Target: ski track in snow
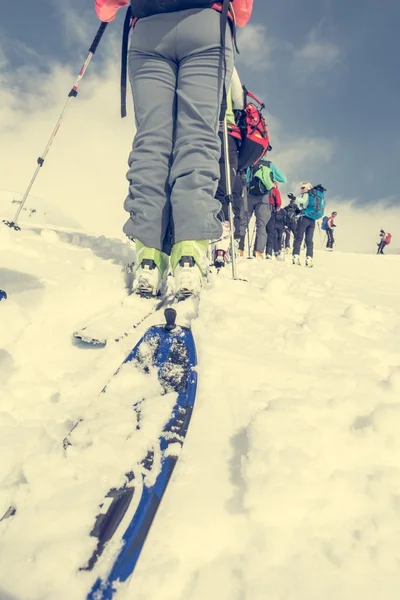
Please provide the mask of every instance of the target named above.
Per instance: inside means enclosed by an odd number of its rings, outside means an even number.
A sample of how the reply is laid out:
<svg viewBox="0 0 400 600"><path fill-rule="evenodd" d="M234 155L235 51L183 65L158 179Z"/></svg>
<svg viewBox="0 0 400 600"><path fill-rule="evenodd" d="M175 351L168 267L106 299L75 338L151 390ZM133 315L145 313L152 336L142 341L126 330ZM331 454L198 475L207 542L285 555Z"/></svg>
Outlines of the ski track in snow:
<svg viewBox="0 0 400 600"><path fill-rule="evenodd" d="M121 586L116 600L370 600L397 600L400 587L400 312L399 257L318 252L313 270L278 262L238 261L239 274L248 278L250 283L230 280L229 268L214 277L202 296L199 315L192 323L198 354L199 386L194 414L180 459L131 581ZM148 326L161 320L162 314L154 314L128 338L100 349L84 348L72 342L71 334L80 323L126 297L122 264L132 261L131 247L122 241L38 228L17 233L0 229L0 287L8 291L8 300L0 302L0 516L12 505L18 507L15 517L0 522L0 600L84 600L94 575L79 571L95 548L89 535L99 505L110 486L123 482L123 476L147 450L149 441L164 423L174 399L173 394L159 397L156 374L147 375L128 365L103 395L99 393ZM155 395L142 416L144 424L139 436L135 434L133 405L149 392ZM193 315L190 302L177 306L180 322ZM70 436L72 446L64 451L62 441L80 417L84 419Z"/></svg>

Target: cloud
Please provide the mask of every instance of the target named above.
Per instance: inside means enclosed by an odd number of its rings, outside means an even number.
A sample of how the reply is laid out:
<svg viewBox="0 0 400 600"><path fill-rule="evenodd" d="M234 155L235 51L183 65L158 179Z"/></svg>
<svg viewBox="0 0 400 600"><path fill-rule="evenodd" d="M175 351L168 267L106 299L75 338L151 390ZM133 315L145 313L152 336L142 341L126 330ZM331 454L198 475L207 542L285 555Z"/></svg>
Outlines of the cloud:
<svg viewBox="0 0 400 600"><path fill-rule="evenodd" d="M113 235L120 235L127 215L123 210L123 204L127 191L127 158L131 147L134 130L133 109L131 103L126 120L119 117L119 55L108 55L107 62L99 66L99 61L94 58L82 80L78 97L71 99L62 124L32 190L32 194L40 197L57 207L90 231ZM24 192L36 166L36 160L42 153L64 105L69 91L75 81L79 67L73 70L62 64L42 59L39 72L33 63L1 74L0 89L0 188ZM3 47L0 55L7 53ZM40 90L37 84L40 79Z"/></svg>
<svg viewBox="0 0 400 600"><path fill-rule="evenodd" d="M271 40L267 38L266 27L260 24L254 25L250 24L243 28L238 30L237 35L237 41L240 54L237 58L238 65L242 64L249 68L256 71L267 69L271 67L271 53L273 48L273 44Z"/></svg>
<svg viewBox="0 0 400 600"><path fill-rule="evenodd" d="M335 143L330 139L319 137L303 137L282 142L286 136L282 136L280 132L280 125L273 118L268 120L272 127L274 134L272 142L273 150L269 157L286 175L288 179L288 184L282 186L283 190L297 190L299 181L309 180L315 183L323 183L319 174L322 166L330 162L335 152Z"/></svg>
<svg viewBox="0 0 400 600"><path fill-rule="evenodd" d="M293 61L292 65L295 70L304 72L313 73L319 69L324 69L332 67L338 62L341 54L340 48L335 44L327 40L321 39L319 33L314 29L308 34L306 43L301 48L294 51L293 56Z"/></svg>
<svg viewBox="0 0 400 600"><path fill-rule="evenodd" d="M336 243L335 249L346 252L367 253L376 253L377 245L379 231L382 227L386 232L392 233L392 242L387 249L386 254L400 253L400 211L399 207L378 205L367 207L358 205L358 199L346 199L335 197L330 197L328 191L328 198L326 214L330 214L334 210L338 212L336 220L337 227L335 231Z"/></svg>

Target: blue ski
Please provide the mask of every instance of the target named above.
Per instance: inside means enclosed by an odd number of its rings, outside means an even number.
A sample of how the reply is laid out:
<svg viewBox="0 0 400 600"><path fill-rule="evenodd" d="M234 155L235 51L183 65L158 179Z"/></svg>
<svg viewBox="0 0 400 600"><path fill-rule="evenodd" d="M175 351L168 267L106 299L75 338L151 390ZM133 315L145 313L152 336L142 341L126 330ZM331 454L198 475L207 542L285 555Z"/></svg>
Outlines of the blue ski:
<svg viewBox="0 0 400 600"><path fill-rule="evenodd" d="M133 573L158 508L178 458L177 452L172 450L172 444L182 446L187 432L195 402L197 382L196 364L197 360L194 340L191 329L175 325L176 313L173 308L165 309L166 322L164 326L151 326L123 362L134 361L145 370L154 365L158 370L158 377L166 394L175 391L178 395L169 420L154 445L161 454L161 466L154 467L154 451L150 451L142 462L139 476L135 476L134 471L127 473L123 486L111 489L108 493L104 502L108 507L105 513L98 515L91 535L97 538L97 544L94 552L82 570L89 571L96 570L97 563L109 541L121 541L118 552L111 562L107 575L97 578L85 600L111 600L116 592L115 584L127 581ZM146 484L146 480L152 475L153 468L157 468L159 472L153 484ZM134 406L137 416L137 429L140 429L140 408L141 402Z"/></svg>

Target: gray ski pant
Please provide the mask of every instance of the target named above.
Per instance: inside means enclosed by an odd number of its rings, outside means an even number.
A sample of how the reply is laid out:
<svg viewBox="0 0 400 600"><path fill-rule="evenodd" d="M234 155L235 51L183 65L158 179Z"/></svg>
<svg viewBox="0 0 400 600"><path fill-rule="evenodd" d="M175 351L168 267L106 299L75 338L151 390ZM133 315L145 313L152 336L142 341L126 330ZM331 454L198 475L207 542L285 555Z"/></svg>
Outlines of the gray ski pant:
<svg viewBox="0 0 400 600"><path fill-rule="evenodd" d="M172 244L185 240L218 239L222 233L222 224L216 217L221 207L215 198L219 177L219 161L221 150L218 129L224 76L228 89L233 68L232 30L227 25L225 62L221 51L220 38L220 13L211 9L192 9L160 14L138 20L133 32L128 57L128 66L133 95L136 124L136 133L128 162L129 193L123 207L131 214L123 230L128 236L139 240L145 245L169 253Z"/></svg>
<svg viewBox="0 0 400 600"><path fill-rule="evenodd" d="M247 198L248 210L248 217L249 221L254 211L256 219L256 235L254 247L254 251L258 251L262 253L265 251L267 238L266 227L271 215L271 208L269 202L269 195L261 196L254 196L249 193Z"/></svg>

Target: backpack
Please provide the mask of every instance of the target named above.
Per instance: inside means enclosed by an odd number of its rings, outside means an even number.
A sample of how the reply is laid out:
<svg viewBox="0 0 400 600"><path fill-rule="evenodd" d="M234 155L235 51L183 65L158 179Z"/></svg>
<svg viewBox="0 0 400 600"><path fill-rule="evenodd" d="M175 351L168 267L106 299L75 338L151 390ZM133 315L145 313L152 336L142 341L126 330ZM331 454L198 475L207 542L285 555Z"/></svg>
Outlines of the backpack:
<svg viewBox="0 0 400 600"><path fill-rule="evenodd" d="M248 191L250 195L257 196L262 196L268 193L274 186L274 180L272 171L270 167L270 161L262 161L262 163L253 166L248 170L249 174L249 181Z"/></svg>
<svg viewBox="0 0 400 600"><path fill-rule="evenodd" d="M388 233L384 239L385 243L388 245L390 244L392 235L391 233Z"/></svg>
<svg viewBox="0 0 400 600"><path fill-rule="evenodd" d="M308 203L307 207L303 211L303 215L313 220L318 220L323 216L326 202L325 201L324 193L326 190L321 185L317 185L308 192Z"/></svg>
<svg viewBox="0 0 400 600"><path fill-rule="evenodd" d="M286 223L287 218L287 214L285 210L283 209L279 209L274 213L275 217L275 222L277 226L284 226Z"/></svg>
<svg viewBox="0 0 400 600"><path fill-rule="evenodd" d="M326 216L324 216L322 222L321 229L325 231L328 229L328 217Z"/></svg>
<svg viewBox="0 0 400 600"><path fill-rule="evenodd" d="M236 125L241 129L241 142L238 157L238 170L243 170L259 162L271 148L269 142L270 140L267 125L261 111L266 107L263 103L243 86L244 100L245 109L238 112Z"/></svg>
<svg viewBox="0 0 400 600"><path fill-rule="evenodd" d="M133 15L137 18L141 18L151 16L155 14L173 12L194 8L210 8L215 4L222 3L215 0L164 0L161 2L158 0L130 0Z"/></svg>

